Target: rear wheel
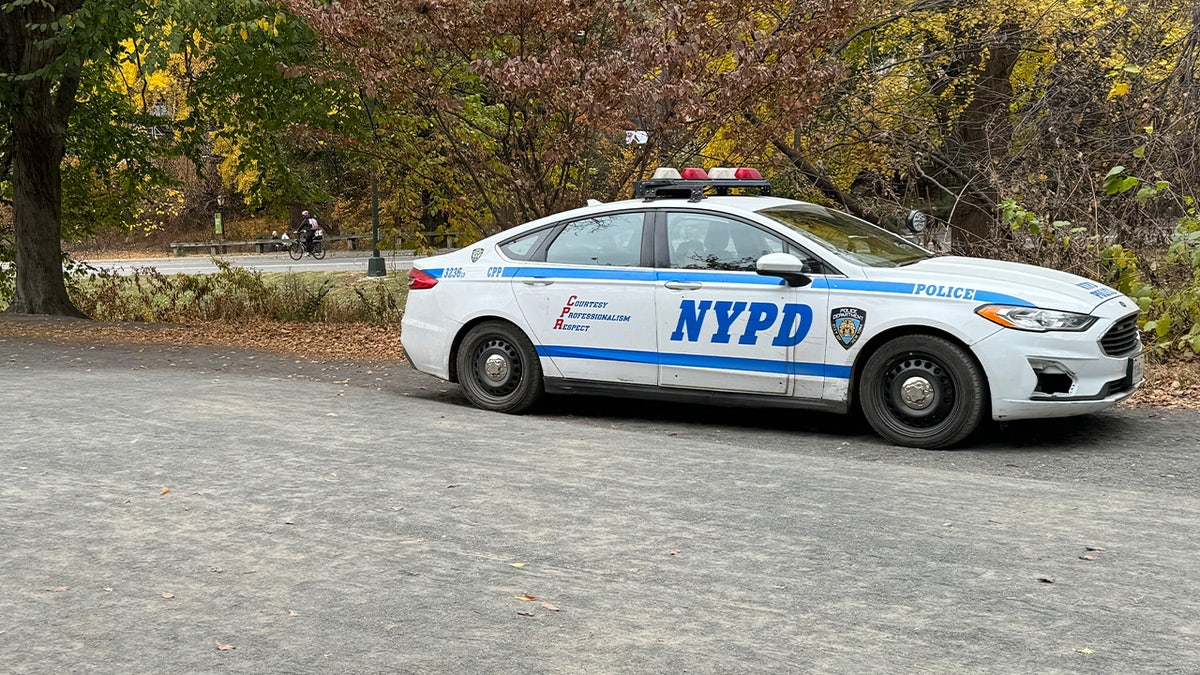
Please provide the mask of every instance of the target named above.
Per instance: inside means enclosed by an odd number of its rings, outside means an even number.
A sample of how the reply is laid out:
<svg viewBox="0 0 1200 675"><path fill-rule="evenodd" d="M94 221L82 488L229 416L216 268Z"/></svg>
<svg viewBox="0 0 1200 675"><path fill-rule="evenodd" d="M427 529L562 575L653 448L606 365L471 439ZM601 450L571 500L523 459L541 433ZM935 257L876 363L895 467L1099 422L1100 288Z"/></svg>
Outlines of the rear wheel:
<svg viewBox="0 0 1200 675"><path fill-rule="evenodd" d="M952 341L934 335L910 335L894 339L885 344L869 358L864 367L859 387L859 398L864 415L878 434L895 444L923 448L944 448L962 441L979 427L987 407L987 385L980 368L965 349Z"/></svg>
<svg viewBox="0 0 1200 675"><path fill-rule="evenodd" d="M325 258L326 252L321 242L313 242L311 254L314 258L319 260Z"/></svg>
<svg viewBox="0 0 1200 675"><path fill-rule="evenodd" d="M304 250L302 244L299 240L294 240L289 246L288 251L289 255L292 260L300 260L304 254Z"/></svg>
<svg viewBox="0 0 1200 675"><path fill-rule="evenodd" d="M461 343L456 360L458 379L465 395L477 407L498 412L517 413L527 410L534 405L543 394L542 370L535 349L524 333L511 324L490 320L471 329Z"/></svg>

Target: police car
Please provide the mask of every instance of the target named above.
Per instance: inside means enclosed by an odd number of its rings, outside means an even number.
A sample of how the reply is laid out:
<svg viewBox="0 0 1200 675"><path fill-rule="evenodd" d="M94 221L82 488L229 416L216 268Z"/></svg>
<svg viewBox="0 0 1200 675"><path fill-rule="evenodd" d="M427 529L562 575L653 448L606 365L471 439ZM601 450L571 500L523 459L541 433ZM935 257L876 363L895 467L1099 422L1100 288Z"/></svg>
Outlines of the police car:
<svg viewBox="0 0 1200 675"><path fill-rule="evenodd" d="M639 199L584 207L527 223L451 253L420 260L413 266L401 340L406 356L417 370L460 384L469 401L483 409L513 413L529 410L544 393L580 393L738 405L788 407L848 413L857 405L877 433L894 444L926 448L950 447L968 437L986 417L998 420L1068 416L1103 410L1131 395L1144 379L1137 304L1111 288L1075 275L1033 266L976 258L937 256L904 238L836 210L770 195L769 185L754 169L669 170L635 186Z"/></svg>

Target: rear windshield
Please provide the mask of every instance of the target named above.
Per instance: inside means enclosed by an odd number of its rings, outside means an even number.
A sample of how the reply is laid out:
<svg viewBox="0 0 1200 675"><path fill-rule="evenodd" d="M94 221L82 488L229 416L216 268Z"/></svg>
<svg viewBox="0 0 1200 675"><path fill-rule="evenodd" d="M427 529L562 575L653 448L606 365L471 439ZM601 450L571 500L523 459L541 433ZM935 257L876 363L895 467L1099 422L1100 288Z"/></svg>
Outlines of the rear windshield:
<svg viewBox="0 0 1200 675"><path fill-rule="evenodd" d="M862 266L879 267L893 267L908 264L931 257L931 253L893 233L842 212L814 205L798 205L763 209L759 213L806 235L811 240L839 256Z"/></svg>

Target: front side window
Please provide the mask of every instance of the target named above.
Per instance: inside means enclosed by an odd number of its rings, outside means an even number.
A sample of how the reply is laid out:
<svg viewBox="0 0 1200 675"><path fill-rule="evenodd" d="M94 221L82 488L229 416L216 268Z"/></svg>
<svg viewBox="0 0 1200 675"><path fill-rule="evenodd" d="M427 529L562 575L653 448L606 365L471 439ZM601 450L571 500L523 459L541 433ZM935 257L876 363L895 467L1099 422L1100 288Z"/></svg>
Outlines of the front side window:
<svg viewBox="0 0 1200 675"><path fill-rule="evenodd" d="M769 253L780 253L786 250L784 241L776 236L745 223L714 215L680 212L667 214L667 238L669 267L679 269L693 269L739 271L754 271L757 259Z"/></svg>
<svg viewBox="0 0 1200 675"><path fill-rule="evenodd" d="M563 264L607 266L640 266L644 214L639 212L597 216L571 222L561 232L549 246L546 252L546 262Z"/></svg>
<svg viewBox="0 0 1200 675"><path fill-rule="evenodd" d="M894 267L933 257L928 251L888 231L844 213L814 205L798 205L764 209L758 212L788 227L803 233L811 240L841 257L860 265L874 267Z"/></svg>

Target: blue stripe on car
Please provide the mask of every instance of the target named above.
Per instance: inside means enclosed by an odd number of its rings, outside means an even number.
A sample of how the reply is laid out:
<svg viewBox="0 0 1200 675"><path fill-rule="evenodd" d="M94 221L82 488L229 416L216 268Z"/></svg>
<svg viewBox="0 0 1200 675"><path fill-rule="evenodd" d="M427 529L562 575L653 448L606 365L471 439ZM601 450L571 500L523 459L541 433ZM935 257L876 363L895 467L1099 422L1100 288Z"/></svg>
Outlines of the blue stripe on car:
<svg viewBox="0 0 1200 675"><path fill-rule="evenodd" d="M666 271L622 268L561 268L505 267L502 276L508 278L583 279L630 281L644 281L699 282L778 286L784 283L781 279L743 272L714 272L683 270L670 270ZM878 281L832 277L814 278L810 288L906 295L916 295L916 283ZM983 290L976 290L972 299L982 304L1003 304L1027 307L1036 307L1033 303L1014 296ZM442 278L443 268L429 268L422 271L436 278Z"/></svg>
<svg viewBox="0 0 1200 675"><path fill-rule="evenodd" d="M691 367L752 372L773 373L782 375L819 376L841 379L850 379L851 367L824 364L706 355L565 346L541 345L536 348L538 355L553 358L572 358L685 367Z"/></svg>

